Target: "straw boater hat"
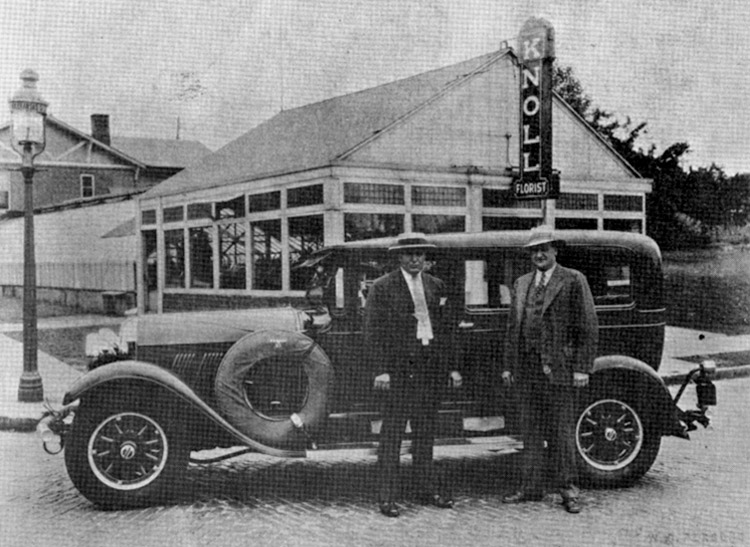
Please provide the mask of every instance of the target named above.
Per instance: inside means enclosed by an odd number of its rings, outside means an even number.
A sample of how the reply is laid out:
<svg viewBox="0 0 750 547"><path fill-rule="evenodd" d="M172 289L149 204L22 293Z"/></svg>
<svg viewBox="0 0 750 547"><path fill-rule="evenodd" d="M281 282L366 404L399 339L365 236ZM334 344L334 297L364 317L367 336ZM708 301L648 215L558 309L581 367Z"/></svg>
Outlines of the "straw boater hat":
<svg viewBox="0 0 750 547"><path fill-rule="evenodd" d="M405 233L398 236L397 243L389 248L388 251L392 253L413 253L426 252L436 248L434 244L429 243L426 238L425 234L413 232L415 233Z"/></svg>
<svg viewBox="0 0 750 547"><path fill-rule="evenodd" d="M557 248L559 248L565 245L565 241L555 236L553 230L548 226L543 225L530 229L530 240L523 246L526 248L531 248L547 244L549 244Z"/></svg>

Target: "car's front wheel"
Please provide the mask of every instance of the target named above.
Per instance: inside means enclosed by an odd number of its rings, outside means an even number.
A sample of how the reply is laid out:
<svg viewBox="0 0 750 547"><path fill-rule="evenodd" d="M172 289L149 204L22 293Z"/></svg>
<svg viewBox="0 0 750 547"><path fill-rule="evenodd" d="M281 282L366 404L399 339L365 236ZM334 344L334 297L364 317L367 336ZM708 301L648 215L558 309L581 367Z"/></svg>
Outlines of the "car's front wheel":
<svg viewBox="0 0 750 547"><path fill-rule="evenodd" d="M582 407L576 423L575 433L579 467L582 483L591 486L608 487L625 486L631 484L641 477L650 469L659 451L661 436L651 425L651 421L639 408L633 397L618 393L609 395L600 394L589 399Z"/></svg>
<svg viewBox="0 0 750 547"><path fill-rule="evenodd" d="M103 507L119 508L142 506L165 500L173 492L178 476L187 467L189 452L183 437L179 420L171 420L153 404L141 405L130 403L111 403L100 406L83 403L77 411L70 436L66 441L65 458L68 474L78 490L92 502Z"/></svg>

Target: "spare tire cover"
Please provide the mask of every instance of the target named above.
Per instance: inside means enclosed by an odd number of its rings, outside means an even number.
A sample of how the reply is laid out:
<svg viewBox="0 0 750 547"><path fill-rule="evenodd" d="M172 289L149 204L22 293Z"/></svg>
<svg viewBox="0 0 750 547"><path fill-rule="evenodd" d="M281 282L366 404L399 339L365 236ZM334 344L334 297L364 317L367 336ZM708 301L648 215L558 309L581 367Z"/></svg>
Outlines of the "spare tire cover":
<svg viewBox="0 0 750 547"><path fill-rule="evenodd" d="M269 446L287 448L304 446L308 437L327 418L327 402L333 383L333 370L329 358L317 343L301 333L277 330L270 330L248 334L235 343L224 356L218 368L215 380L215 394L219 410L232 425L249 437ZM300 398L300 408L294 408L287 416L267 415L263 409L255 408L246 391L246 383L249 379L272 375L274 383L283 382L298 370L303 370L306 377L306 391ZM305 432L294 425L290 419L294 412L304 425Z"/></svg>

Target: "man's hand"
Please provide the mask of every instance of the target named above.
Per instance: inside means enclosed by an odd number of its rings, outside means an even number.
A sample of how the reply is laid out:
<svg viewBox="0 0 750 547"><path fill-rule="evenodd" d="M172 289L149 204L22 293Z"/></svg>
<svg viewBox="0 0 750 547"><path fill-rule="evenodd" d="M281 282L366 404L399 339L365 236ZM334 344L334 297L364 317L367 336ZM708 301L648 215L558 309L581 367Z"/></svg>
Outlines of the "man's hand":
<svg viewBox="0 0 750 547"><path fill-rule="evenodd" d="M374 382L374 390L390 390L390 376L388 373L384 373L375 377Z"/></svg>
<svg viewBox="0 0 750 547"><path fill-rule="evenodd" d="M573 387L587 387L589 380L589 376L587 373L573 372Z"/></svg>
<svg viewBox="0 0 750 547"><path fill-rule="evenodd" d="M457 371L452 371L450 374L450 378L449 383L450 387L454 388L458 388L462 386L462 378L461 374Z"/></svg>
<svg viewBox="0 0 750 547"><path fill-rule="evenodd" d="M506 386L510 386L514 383L514 379L512 373L509 371L504 371L502 374L502 378L503 382Z"/></svg>

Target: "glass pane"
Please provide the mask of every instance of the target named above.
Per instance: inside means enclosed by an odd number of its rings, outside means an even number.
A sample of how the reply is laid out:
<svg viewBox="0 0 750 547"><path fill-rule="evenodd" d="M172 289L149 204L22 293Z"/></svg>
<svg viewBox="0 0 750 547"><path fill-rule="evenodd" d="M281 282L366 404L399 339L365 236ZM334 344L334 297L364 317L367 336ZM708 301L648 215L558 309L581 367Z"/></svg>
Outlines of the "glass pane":
<svg viewBox="0 0 750 547"><path fill-rule="evenodd" d="M643 197L640 195L604 195L604 210L611 211L620 211L643 212Z"/></svg>
<svg viewBox="0 0 750 547"><path fill-rule="evenodd" d="M541 209L541 200L516 200L513 192L509 190L489 189L483 189L483 208L507 208L530 209Z"/></svg>
<svg viewBox="0 0 750 547"><path fill-rule="evenodd" d="M141 224L145 225L149 225L156 224L156 210L145 210L141 212Z"/></svg>
<svg viewBox="0 0 750 547"><path fill-rule="evenodd" d="M596 219L584 218L559 218L555 220L555 229L569 229L592 230L598 230L598 224Z"/></svg>
<svg viewBox="0 0 750 547"><path fill-rule="evenodd" d="M198 227L189 229L190 259L190 265L191 269L190 278L190 287L195 288L213 288L213 253L211 231L211 227Z"/></svg>
<svg viewBox="0 0 750 547"><path fill-rule="evenodd" d="M603 223L603 228L606 230L611 230L629 232L638 233L642 233L642 221L638 219L605 219Z"/></svg>
<svg viewBox="0 0 750 547"><path fill-rule="evenodd" d="M347 203L362 203L404 205L404 190L402 186L365 183L344 183L344 201Z"/></svg>
<svg viewBox="0 0 750 547"><path fill-rule="evenodd" d="M631 269L632 254L628 250L617 248L592 248L578 249L572 247L564 250L561 262L568 266L580 271L586 276L596 303L601 304L627 304L632 302Z"/></svg>
<svg viewBox="0 0 750 547"><path fill-rule="evenodd" d="M231 200L220 202L216 202L217 219L238 218L243 218L245 215L245 199L243 195L239 197Z"/></svg>
<svg viewBox="0 0 750 547"><path fill-rule="evenodd" d="M269 220L251 223L252 251L252 288L266 290L280 290L282 286L281 273L281 220Z"/></svg>
<svg viewBox="0 0 750 547"><path fill-rule="evenodd" d="M296 188L292 188L287 191L287 207L296 207L319 204L323 203L323 184L317 184Z"/></svg>
<svg viewBox="0 0 750 547"><path fill-rule="evenodd" d="M482 227L483 231L504 230L527 230L535 227L539 225L542 219L532 218L500 217L494 217L484 216L482 219Z"/></svg>
<svg viewBox="0 0 750 547"><path fill-rule="evenodd" d="M187 205L187 211L188 219L195 219L212 218L212 203L195 203Z"/></svg>
<svg viewBox="0 0 750 547"><path fill-rule="evenodd" d="M167 230L164 232L165 250L165 287L170 288L184 288L185 284L185 253L184 234L182 229L176 230Z"/></svg>
<svg viewBox="0 0 750 547"><path fill-rule="evenodd" d="M598 195L590 193L562 193L559 197L556 203L556 208L562 210L598 210Z"/></svg>
<svg viewBox="0 0 750 547"><path fill-rule="evenodd" d="M466 206L465 188L452 188L425 186L414 186L412 189L412 205L419 205L452 206Z"/></svg>
<svg viewBox="0 0 750 547"><path fill-rule="evenodd" d="M255 194L248 196L248 209L249 213L280 209L281 205L280 194L280 190L271 192L259 194Z"/></svg>
<svg viewBox="0 0 750 547"><path fill-rule="evenodd" d="M165 208L163 212L163 218L165 223L182 221L184 218L184 210L183 206L173 207Z"/></svg>
<svg viewBox="0 0 750 547"><path fill-rule="evenodd" d="M403 232L404 220L404 215L398 214L387 214L347 213L344 218L345 224L345 241L349 241L369 239L397 235Z"/></svg>
<svg viewBox="0 0 750 547"><path fill-rule="evenodd" d="M245 238L246 232L244 223L233 223L219 226L220 273L219 284L219 288L238 289L242 289L246 288L246 267Z"/></svg>
<svg viewBox="0 0 750 547"><path fill-rule="evenodd" d="M152 291L157 289L157 232L154 230L142 231L142 248L144 264L143 272L144 278L144 283L147 291Z"/></svg>
<svg viewBox="0 0 750 547"><path fill-rule="evenodd" d="M309 281L309 270L294 268L301 263L313 252L323 247L324 235L323 215L289 218L289 247L291 272L290 287L294 290L305 290Z"/></svg>
<svg viewBox="0 0 750 547"><path fill-rule="evenodd" d="M412 215L412 221L415 231L419 232L428 233L465 232L465 217L456 215Z"/></svg>

